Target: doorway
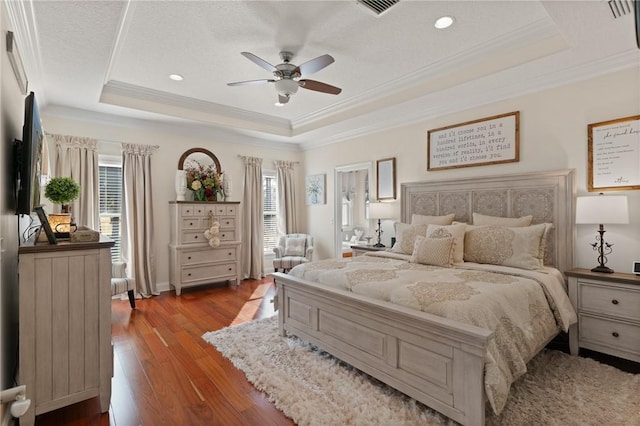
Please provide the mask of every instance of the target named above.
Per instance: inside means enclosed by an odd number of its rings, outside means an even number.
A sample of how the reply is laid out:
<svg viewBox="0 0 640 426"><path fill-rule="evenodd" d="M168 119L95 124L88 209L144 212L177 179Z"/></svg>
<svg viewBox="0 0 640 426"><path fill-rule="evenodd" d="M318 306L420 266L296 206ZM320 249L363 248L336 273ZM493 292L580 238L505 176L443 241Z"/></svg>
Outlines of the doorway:
<svg viewBox="0 0 640 426"><path fill-rule="evenodd" d="M335 168L334 214L335 252L335 258L347 257L351 255L350 245L354 239L363 244L366 237L372 234L368 217L368 206L370 198L371 181L373 174L373 162L362 162Z"/></svg>

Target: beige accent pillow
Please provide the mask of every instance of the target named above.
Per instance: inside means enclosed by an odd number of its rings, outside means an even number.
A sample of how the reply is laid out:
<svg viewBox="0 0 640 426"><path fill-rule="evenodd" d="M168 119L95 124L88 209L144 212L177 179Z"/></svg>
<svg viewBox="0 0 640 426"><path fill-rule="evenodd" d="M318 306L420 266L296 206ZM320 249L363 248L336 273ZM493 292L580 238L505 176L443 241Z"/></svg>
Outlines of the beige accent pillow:
<svg viewBox="0 0 640 426"><path fill-rule="evenodd" d="M410 262L436 266L451 267L453 263L453 253L454 241L453 237L443 238L428 238L420 236L415 238L414 250L411 256Z"/></svg>
<svg viewBox="0 0 640 426"><path fill-rule="evenodd" d="M507 266L530 270L539 269L544 265L542 257L544 253L541 249L547 224L539 224L526 227L512 227L490 226L469 227L465 234L464 245L464 261Z"/></svg>
<svg viewBox="0 0 640 426"><path fill-rule="evenodd" d="M396 222L395 225L396 242L392 248L391 252L402 253L410 255L413 253L415 239L418 236L426 236L427 225L414 225Z"/></svg>
<svg viewBox="0 0 640 426"><path fill-rule="evenodd" d="M451 225L430 225L427 227L426 236L429 238L446 238L451 237L454 239L453 262L460 263L464 261L464 246L465 232L467 225L462 223Z"/></svg>
<svg viewBox="0 0 640 426"><path fill-rule="evenodd" d="M306 249L306 237L293 237L285 239L285 249L284 256L304 256Z"/></svg>
<svg viewBox="0 0 640 426"><path fill-rule="evenodd" d="M533 216L529 215L517 218L513 218L490 216L473 212L473 225L489 225L509 227L523 227L530 226L533 218Z"/></svg>
<svg viewBox="0 0 640 426"><path fill-rule="evenodd" d="M432 216L416 214L412 214L411 224L416 225L424 224L429 225L429 224L440 225L450 225L453 221L455 217L455 213L439 216Z"/></svg>

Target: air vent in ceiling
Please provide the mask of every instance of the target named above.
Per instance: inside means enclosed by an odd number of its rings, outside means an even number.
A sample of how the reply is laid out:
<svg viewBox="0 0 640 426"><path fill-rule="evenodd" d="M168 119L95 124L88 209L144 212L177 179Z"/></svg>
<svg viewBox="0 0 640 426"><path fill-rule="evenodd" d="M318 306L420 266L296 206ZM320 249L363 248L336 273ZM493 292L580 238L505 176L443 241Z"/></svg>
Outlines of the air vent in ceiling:
<svg viewBox="0 0 640 426"><path fill-rule="evenodd" d="M629 13L632 13L632 9L631 0L609 0L608 3L610 9L612 13L614 18L618 18Z"/></svg>
<svg viewBox="0 0 640 426"><path fill-rule="evenodd" d="M372 11L377 15L381 15L394 5L400 1L398 0L357 0L359 4L363 5Z"/></svg>

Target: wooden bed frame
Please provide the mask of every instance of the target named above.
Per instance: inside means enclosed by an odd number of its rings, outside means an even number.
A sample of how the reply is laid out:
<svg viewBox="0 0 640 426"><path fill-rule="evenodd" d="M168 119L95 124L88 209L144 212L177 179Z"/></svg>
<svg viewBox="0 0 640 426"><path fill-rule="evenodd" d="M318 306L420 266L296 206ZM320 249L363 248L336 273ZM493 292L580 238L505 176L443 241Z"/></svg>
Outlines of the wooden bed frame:
<svg viewBox="0 0 640 426"><path fill-rule="evenodd" d="M484 356L493 332L488 330L340 290L330 288L281 273L274 273L278 294L279 329L281 335L294 335L306 340L342 360L460 423L467 425L483 425L485 419ZM401 185L401 199L402 221L409 224L412 214L437 215L456 213L456 221L471 222L473 212L494 216L515 217L532 214L534 223L554 223L554 232L545 256L546 263L564 271L573 267L575 182L573 170L556 171L441 181L406 183Z"/></svg>

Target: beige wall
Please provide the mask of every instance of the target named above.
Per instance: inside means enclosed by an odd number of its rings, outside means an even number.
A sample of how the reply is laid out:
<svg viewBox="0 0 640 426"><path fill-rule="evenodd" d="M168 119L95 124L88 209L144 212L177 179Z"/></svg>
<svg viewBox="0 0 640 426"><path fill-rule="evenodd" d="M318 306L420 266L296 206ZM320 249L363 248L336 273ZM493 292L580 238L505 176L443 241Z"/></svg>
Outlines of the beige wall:
<svg viewBox="0 0 640 426"><path fill-rule="evenodd" d="M273 161L277 159L299 161L302 154L297 150L277 149L269 149L251 145L229 143L217 138L213 135L209 138L196 137L182 134L176 129L161 128L141 121L136 126L107 124L77 120L48 115L45 108L42 113L43 128L49 133L81 136L94 138L100 140L99 149L100 153L120 155L119 142L153 145L159 145L158 150L152 155L152 182L157 274L157 282L160 289L168 289L169 202L176 199L174 178L179 158L186 150L196 147L206 148L216 155L225 174L231 177L232 183L231 201L242 201L244 168L242 161L237 155L251 156L263 158L263 170L274 170ZM298 185L299 198L304 197L303 187ZM302 173L298 172L297 178L301 180ZM56 150L50 146L52 155Z"/></svg>
<svg viewBox="0 0 640 426"><path fill-rule="evenodd" d="M346 142L310 150L304 153L304 168L308 174L327 173L328 204L312 206L307 210L308 232L315 236L317 258L333 257L333 229L334 198L333 167L396 156L398 193L402 182L422 181L574 168L576 173L578 195L587 195L587 124L640 114L640 67L600 77L517 97L470 110L464 111L381 133L362 137ZM504 113L520 110L520 162L514 163L426 172L426 138L427 130ZM606 240L615 243L613 254L609 258L609 266L620 272L630 272L632 261L640 259L640 191L616 192L628 195L631 224L626 225L607 226ZM590 268L596 265L596 254L589 245L595 238L595 227L580 224L577 228L576 251L576 266ZM387 242L393 233L388 222L384 235Z"/></svg>

